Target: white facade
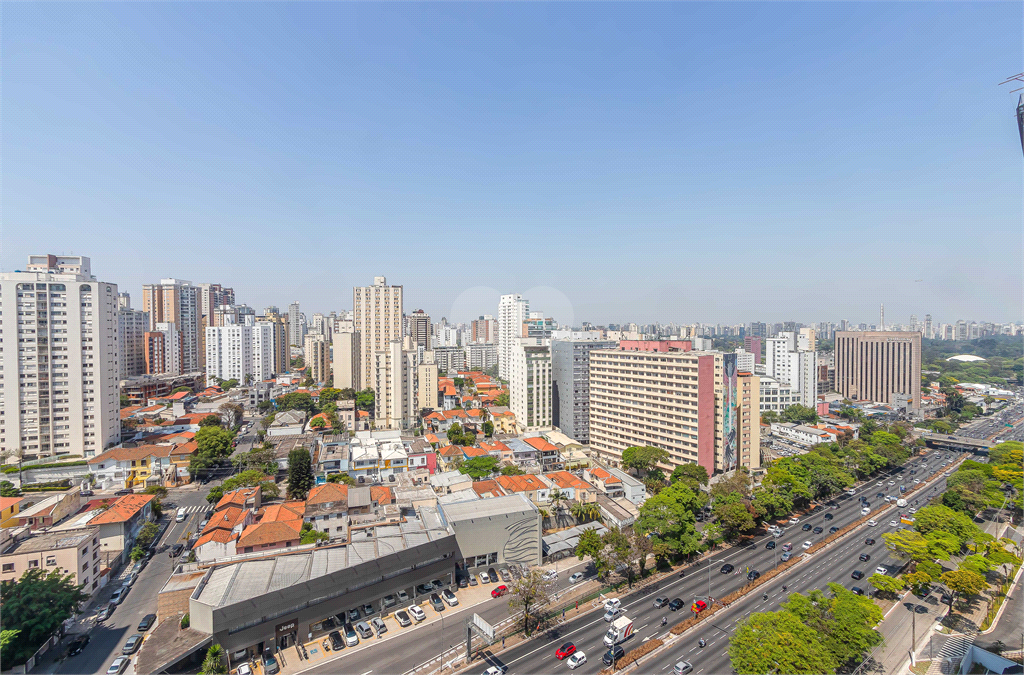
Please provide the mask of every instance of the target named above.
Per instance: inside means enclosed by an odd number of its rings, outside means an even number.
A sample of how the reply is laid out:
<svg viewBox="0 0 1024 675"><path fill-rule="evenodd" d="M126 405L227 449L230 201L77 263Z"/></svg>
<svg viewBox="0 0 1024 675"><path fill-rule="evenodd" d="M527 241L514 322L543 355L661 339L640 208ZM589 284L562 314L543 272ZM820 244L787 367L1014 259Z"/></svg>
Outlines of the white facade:
<svg viewBox="0 0 1024 675"><path fill-rule="evenodd" d="M361 381L368 387L373 387L377 381L376 370L377 352L387 352L390 348L390 343L395 340L401 341L403 337L403 286L388 286L384 276L374 277L374 285L367 287L354 287L353 292L353 309L354 331L360 334Z"/></svg>
<svg viewBox="0 0 1024 675"><path fill-rule="evenodd" d="M272 325L264 322L258 322L252 325L231 325L216 327L207 327L206 332L206 369L208 382L214 383L218 380L235 380L245 385L248 375L252 381L261 381L269 378L274 372L274 334Z"/></svg>
<svg viewBox="0 0 1024 675"><path fill-rule="evenodd" d="M766 376L761 376L759 385L760 397L759 406L760 412L772 411L779 412L800 401L799 394L794 393L792 389L787 383L783 383L774 378Z"/></svg>
<svg viewBox="0 0 1024 675"><path fill-rule="evenodd" d="M466 365L467 363L469 370L478 370L483 371L498 365L498 349L496 345L485 343L471 343L464 348Z"/></svg>
<svg viewBox="0 0 1024 675"><path fill-rule="evenodd" d="M119 379L125 379L145 374L145 334L149 326L149 318L146 312L131 309L130 300L128 293L120 293L119 298L119 307L117 316L118 328L118 340L121 351L119 360L120 372Z"/></svg>
<svg viewBox="0 0 1024 675"><path fill-rule="evenodd" d="M146 339L146 348L150 353L148 374L158 374L179 375L184 374L182 352L182 336L175 323L171 322L161 322L156 324L150 334L160 334L159 338L155 340Z"/></svg>
<svg viewBox="0 0 1024 675"><path fill-rule="evenodd" d="M499 377L506 380L510 378L510 366L514 353L518 348L518 340L523 337L523 324L529 316L529 301L518 294L501 295L498 310L498 352Z"/></svg>
<svg viewBox="0 0 1024 675"><path fill-rule="evenodd" d="M299 302L295 301L289 305L288 320L288 337L290 346L302 346L306 327L303 315L301 311Z"/></svg>
<svg viewBox="0 0 1024 675"><path fill-rule="evenodd" d="M375 383L375 423L378 428L402 430L411 426L416 410L416 396L414 379L416 374L415 363L415 352L403 350L402 340L393 340L386 351L378 351L375 355L376 362L374 369L377 379Z"/></svg>
<svg viewBox="0 0 1024 675"><path fill-rule="evenodd" d="M735 350L737 358L737 370L741 372L748 372L753 373L755 364L755 356L753 352L748 352L741 348Z"/></svg>
<svg viewBox="0 0 1024 675"><path fill-rule="evenodd" d="M510 409L516 415L517 423L527 431L531 431L549 428L553 425L552 408L552 365L550 345L541 343L538 339L520 338L512 355L509 367L509 389Z"/></svg>
<svg viewBox="0 0 1024 675"><path fill-rule="evenodd" d="M21 450L25 459L65 454L93 457L120 439L119 400L118 286L97 281L91 273L88 256L29 256L28 271L0 274L0 397L2 412L0 427L0 450Z"/></svg>
<svg viewBox="0 0 1024 675"><path fill-rule="evenodd" d="M347 332L336 332L333 337L333 352L332 361L333 383L336 388L352 388L358 391L362 389L361 370L361 357L360 334L349 331Z"/></svg>
<svg viewBox="0 0 1024 675"><path fill-rule="evenodd" d="M181 372L197 372L202 370L200 349L201 341L201 320L200 289L187 280L170 278L161 280L159 284L143 285L143 310L149 314L150 330L157 330L157 324L173 323L180 334Z"/></svg>
<svg viewBox="0 0 1024 675"><path fill-rule="evenodd" d="M806 345L813 345L815 341L813 329L801 329L801 333L783 332L775 338L770 338L765 341L766 372L768 376L790 385L793 393L799 395L794 403L809 407L815 407L817 392L817 353L812 350L799 350L798 346L802 343Z"/></svg>

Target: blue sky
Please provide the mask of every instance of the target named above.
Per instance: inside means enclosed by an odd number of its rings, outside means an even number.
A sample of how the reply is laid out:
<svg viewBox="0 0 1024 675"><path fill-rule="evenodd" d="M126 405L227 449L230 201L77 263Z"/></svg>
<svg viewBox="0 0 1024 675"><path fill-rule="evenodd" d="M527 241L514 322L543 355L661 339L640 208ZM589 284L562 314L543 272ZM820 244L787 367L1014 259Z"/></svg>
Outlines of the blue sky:
<svg viewBox="0 0 1024 675"><path fill-rule="evenodd" d="M891 322L931 313L936 319L1021 320L1022 157L1013 113L1017 99L996 83L1024 68L1020 3L407 4L299 3L5 3L2 26L2 270L20 269L30 252L90 254L96 274L141 298L141 284L171 276L234 286L239 301L261 308L298 299L308 312L351 308L351 287L380 274L405 287L406 306L459 319L496 311L496 294L534 290L533 306L563 320L630 321L874 320L881 301Z"/></svg>

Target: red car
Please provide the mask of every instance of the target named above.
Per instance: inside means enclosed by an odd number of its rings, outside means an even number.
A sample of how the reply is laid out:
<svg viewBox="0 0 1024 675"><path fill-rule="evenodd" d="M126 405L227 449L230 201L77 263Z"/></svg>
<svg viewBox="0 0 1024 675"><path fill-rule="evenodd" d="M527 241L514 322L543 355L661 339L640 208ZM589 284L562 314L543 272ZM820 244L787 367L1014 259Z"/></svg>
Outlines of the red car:
<svg viewBox="0 0 1024 675"><path fill-rule="evenodd" d="M556 658L560 660L565 658L575 653L577 649L573 642L567 642L560 647L556 652Z"/></svg>
<svg viewBox="0 0 1024 675"><path fill-rule="evenodd" d="M508 590L506 585L501 585L491 591L492 598L497 598L507 593Z"/></svg>

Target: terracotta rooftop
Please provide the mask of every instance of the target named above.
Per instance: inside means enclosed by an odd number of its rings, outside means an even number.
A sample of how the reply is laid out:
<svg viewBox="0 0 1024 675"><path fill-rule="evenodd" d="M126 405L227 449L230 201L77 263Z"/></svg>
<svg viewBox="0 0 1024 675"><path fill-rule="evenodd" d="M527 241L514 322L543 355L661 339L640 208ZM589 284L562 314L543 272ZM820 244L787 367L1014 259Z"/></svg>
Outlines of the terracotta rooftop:
<svg viewBox="0 0 1024 675"><path fill-rule="evenodd" d="M133 448L118 447L112 448L99 455L88 460L88 464L98 464L108 461L137 461L151 457L169 457L174 446L164 445L144 445Z"/></svg>
<svg viewBox="0 0 1024 675"><path fill-rule="evenodd" d="M153 495L132 494L121 497L103 513L90 521L89 525L95 525L124 522L129 520L136 515L148 504L156 497Z"/></svg>
<svg viewBox="0 0 1024 675"><path fill-rule="evenodd" d="M543 475L561 489L567 489L571 488L584 490L594 488L590 484L571 473L567 471L558 471L549 473Z"/></svg>
<svg viewBox="0 0 1024 675"><path fill-rule="evenodd" d="M6 510L23 501L23 497L0 497L0 511Z"/></svg>
<svg viewBox="0 0 1024 675"><path fill-rule="evenodd" d="M511 476L498 476L495 479L505 492L522 492L545 489L549 486L538 477L530 474L525 475Z"/></svg>
<svg viewBox="0 0 1024 675"><path fill-rule="evenodd" d="M347 503L348 497L348 486L340 483L328 483L330 482L315 486L309 492L306 502L307 505L316 505L324 503L339 502L343 502Z"/></svg>
<svg viewBox="0 0 1024 675"><path fill-rule="evenodd" d="M541 437L530 437L522 440L538 450L545 451L556 451L558 448Z"/></svg>
<svg viewBox="0 0 1024 675"><path fill-rule="evenodd" d="M244 507L246 500L253 498L262 488L256 487L244 487L225 493L217 503L214 510L217 510L233 506Z"/></svg>
<svg viewBox="0 0 1024 675"><path fill-rule="evenodd" d="M607 484L617 483L621 482L620 479L611 474L602 468L596 467L590 470L590 475L598 479Z"/></svg>
<svg viewBox="0 0 1024 675"><path fill-rule="evenodd" d="M488 449L480 447L474 447L468 446L463 448L463 454L469 458L489 456L489 452Z"/></svg>
<svg viewBox="0 0 1024 675"><path fill-rule="evenodd" d="M448 445L437 450L437 454L444 457L454 457L461 456L463 452L462 446Z"/></svg>
<svg viewBox="0 0 1024 675"><path fill-rule="evenodd" d="M505 494L500 485L494 480L483 480L479 481L475 481L472 485L474 491L481 497L495 497L504 496Z"/></svg>

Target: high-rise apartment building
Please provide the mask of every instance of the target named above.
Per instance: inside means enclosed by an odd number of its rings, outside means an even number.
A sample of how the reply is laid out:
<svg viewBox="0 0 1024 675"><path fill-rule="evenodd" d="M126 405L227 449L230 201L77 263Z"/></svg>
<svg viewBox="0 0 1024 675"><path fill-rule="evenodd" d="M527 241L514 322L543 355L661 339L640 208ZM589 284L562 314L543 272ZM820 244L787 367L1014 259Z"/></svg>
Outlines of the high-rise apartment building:
<svg viewBox="0 0 1024 675"><path fill-rule="evenodd" d="M619 467L623 451L628 447L649 445L665 449L669 455L669 463L662 468L668 471L681 464L696 462L711 472L733 470L739 465L755 468L760 467L759 418L759 377L736 369L735 355L716 352L680 351L634 351L615 349L590 351L590 446L606 462Z"/></svg>
<svg viewBox="0 0 1024 675"><path fill-rule="evenodd" d="M590 441L590 385L589 374L590 352L595 349L613 349L618 345L614 341L610 341L586 337L552 339L551 346L552 396L552 415L553 425L581 444L587 445Z"/></svg>
<svg viewBox="0 0 1024 675"><path fill-rule="evenodd" d="M817 398L817 359L816 352L807 348L815 344L813 329L802 328L800 334L792 332L780 332L777 337L766 339L766 363L765 370L767 375L790 385L793 392L799 394L799 404L809 407L815 407ZM802 344L805 348L799 349Z"/></svg>
<svg viewBox="0 0 1024 675"><path fill-rule="evenodd" d="M183 348L181 333L174 323L162 322L157 324L144 334L144 345L145 373L149 375L180 375L184 374L182 355Z"/></svg>
<svg viewBox="0 0 1024 675"><path fill-rule="evenodd" d="M889 331L857 332L836 332L835 347L835 368L836 390L846 398L894 404L894 394L900 394L911 397L911 408L921 408L921 333L914 331Z"/></svg>
<svg viewBox="0 0 1024 675"><path fill-rule="evenodd" d="M499 377L506 380L510 377L509 370L514 350L518 349L520 338L525 337L524 326L526 320L529 316L529 301L518 294L502 295L499 301L498 320Z"/></svg>
<svg viewBox="0 0 1024 675"><path fill-rule="evenodd" d="M557 322L552 318L546 317L540 312L531 312L525 322L526 337L544 339L550 338L553 331L558 330Z"/></svg>
<svg viewBox="0 0 1024 675"><path fill-rule="evenodd" d="M125 379L144 374L146 370L145 351L145 334L149 327L148 313L132 309L129 293L120 293L118 299L117 321L118 325L118 343L120 348L119 367L119 379Z"/></svg>
<svg viewBox="0 0 1024 675"><path fill-rule="evenodd" d="M354 287L353 292L353 311L354 331L360 334L361 358L361 380L368 386L374 386L378 379L375 371L377 362L376 352L390 352L391 342L396 340L401 343L403 336L403 286L388 286L384 276L374 277L374 285L367 287Z"/></svg>
<svg viewBox="0 0 1024 675"><path fill-rule="evenodd" d="M517 423L527 431L531 431L549 428L553 426L552 409L552 369L550 345L533 338L520 338L512 354L509 366L509 407L516 417Z"/></svg>
<svg viewBox="0 0 1024 675"><path fill-rule="evenodd" d="M332 363L333 381L334 387L339 389L350 388L360 391L363 387L361 378L362 368L360 334L353 332L339 332L334 334Z"/></svg>
<svg viewBox="0 0 1024 675"><path fill-rule="evenodd" d="M465 358L466 364L470 370L477 371L485 371L496 366L498 362L498 351L496 345L488 343L470 343L464 347Z"/></svg>
<svg viewBox="0 0 1024 675"><path fill-rule="evenodd" d="M274 374L275 328L271 322L251 322L244 324L231 324L206 328L206 369L208 383L212 384L220 380L236 380L241 384L261 381L269 378Z"/></svg>
<svg viewBox="0 0 1024 675"><path fill-rule="evenodd" d="M408 316L408 325L407 334L411 339L414 345L428 349L432 347L431 341L432 327L430 316L421 309L418 309Z"/></svg>
<svg viewBox="0 0 1024 675"><path fill-rule="evenodd" d="M471 324L471 342L476 343L496 343L498 338L498 322L490 315L482 315L477 320L473 320Z"/></svg>
<svg viewBox="0 0 1024 675"><path fill-rule="evenodd" d="M434 362L420 362L416 367L416 412L423 410L439 410L438 393L438 367Z"/></svg>
<svg viewBox="0 0 1024 675"><path fill-rule="evenodd" d="M373 369L376 378L375 387L375 423L377 428L392 429L406 429L410 427L416 415L416 395L414 379L416 373L414 352L403 350L402 339L390 341L387 349L377 351L374 355L376 362Z"/></svg>
<svg viewBox="0 0 1024 675"><path fill-rule="evenodd" d="M325 383L331 373L330 358L330 352L331 344L323 334L310 334L305 336L304 343L304 361L307 368L307 374L316 383Z"/></svg>
<svg viewBox="0 0 1024 675"><path fill-rule="evenodd" d="M297 346L302 346L305 334L305 325L304 316L301 311L299 302L295 301L289 305L288 324L288 336L290 345Z"/></svg>
<svg viewBox="0 0 1024 675"><path fill-rule="evenodd" d="M924 322L923 337L930 339L934 338L933 326L932 322L932 318L930 314L926 314Z"/></svg>
<svg viewBox="0 0 1024 675"><path fill-rule="evenodd" d="M24 460L67 454L89 457L97 455L120 439L119 401L118 286L96 280L88 256L31 255L26 270L0 274L0 365L4 376L0 381L0 451L20 452Z"/></svg>
<svg viewBox="0 0 1024 675"><path fill-rule="evenodd" d="M744 349L754 355L754 360L755 364L760 364L762 361L762 337L746 336L744 339Z"/></svg>
<svg viewBox="0 0 1024 675"><path fill-rule="evenodd" d="M287 317L281 315L276 307L267 307L263 315L255 317L255 322L270 325L273 338L273 374L280 374L288 372L290 368L290 345L288 339Z"/></svg>
<svg viewBox="0 0 1024 675"><path fill-rule="evenodd" d="M227 305L231 306L235 305L235 294L233 288L225 288L218 284L206 283L196 284L199 299L200 309L202 316L209 318L213 316L214 310L218 307ZM218 324L210 323L207 325L220 325Z"/></svg>
<svg viewBox="0 0 1024 675"><path fill-rule="evenodd" d="M201 308L199 302L199 289L188 281L170 278L161 280L159 284L148 284L143 286L143 310L149 314L150 331L157 331L157 324L173 324L180 334L181 352L181 372L201 372L204 356L199 352L203 339L201 332Z"/></svg>

